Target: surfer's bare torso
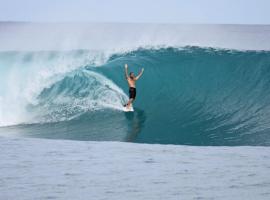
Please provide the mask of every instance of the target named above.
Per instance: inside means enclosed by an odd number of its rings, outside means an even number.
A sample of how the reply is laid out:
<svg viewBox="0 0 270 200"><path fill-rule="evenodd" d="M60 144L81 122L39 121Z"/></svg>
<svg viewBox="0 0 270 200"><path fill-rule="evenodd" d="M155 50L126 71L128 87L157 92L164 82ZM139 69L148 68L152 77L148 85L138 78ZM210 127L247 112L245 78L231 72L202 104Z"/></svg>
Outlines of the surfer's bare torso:
<svg viewBox="0 0 270 200"><path fill-rule="evenodd" d="M131 87L136 88L136 79L133 79L129 77L128 76L127 80L129 87Z"/></svg>

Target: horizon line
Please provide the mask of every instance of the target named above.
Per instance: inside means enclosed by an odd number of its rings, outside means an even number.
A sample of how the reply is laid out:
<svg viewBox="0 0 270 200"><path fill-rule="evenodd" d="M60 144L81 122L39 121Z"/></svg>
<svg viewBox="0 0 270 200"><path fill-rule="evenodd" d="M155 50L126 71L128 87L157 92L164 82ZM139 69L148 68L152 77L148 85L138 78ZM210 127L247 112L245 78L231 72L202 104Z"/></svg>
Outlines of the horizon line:
<svg viewBox="0 0 270 200"><path fill-rule="evenodd" d="M6 20L0 20L0 23L24 23L43 24L73 24L77 23L98 24L142 24L161 25L230 25L249 26L269 26L270 24L263 24L255 23L257 24L241 23L196 23L191 23L173 22L129 22L111 21L68 21L24 21Z"/></svg>

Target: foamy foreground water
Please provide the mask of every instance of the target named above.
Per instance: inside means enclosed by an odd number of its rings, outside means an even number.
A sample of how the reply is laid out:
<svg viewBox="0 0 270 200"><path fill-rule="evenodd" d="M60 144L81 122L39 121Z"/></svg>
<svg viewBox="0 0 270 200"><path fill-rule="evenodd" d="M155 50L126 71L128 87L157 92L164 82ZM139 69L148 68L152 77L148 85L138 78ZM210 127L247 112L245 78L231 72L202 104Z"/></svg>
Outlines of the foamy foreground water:
<svg viewBox="0 0 270 200"><path fill-rule="evenodd" d="M132 143L72 141L0 137L0 199L121 199L249 199L270 199L270 147L201 147L166 145L136 144Z"/></svg>

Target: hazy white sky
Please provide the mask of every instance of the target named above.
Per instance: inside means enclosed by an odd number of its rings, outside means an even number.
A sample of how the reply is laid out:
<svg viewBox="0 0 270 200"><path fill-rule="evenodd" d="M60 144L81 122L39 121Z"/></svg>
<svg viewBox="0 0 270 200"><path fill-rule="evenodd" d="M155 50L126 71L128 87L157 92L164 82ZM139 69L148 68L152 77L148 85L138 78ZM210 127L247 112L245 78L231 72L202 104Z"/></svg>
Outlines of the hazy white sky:
<svg viewBox="0 0 270 200"><path fill-rule="evenodd" d="M0 21L79 21L102 22L143 22L166 23L204 23L247 24L270 24L270 0L110 0L24 0L0 0Z"/></svg>

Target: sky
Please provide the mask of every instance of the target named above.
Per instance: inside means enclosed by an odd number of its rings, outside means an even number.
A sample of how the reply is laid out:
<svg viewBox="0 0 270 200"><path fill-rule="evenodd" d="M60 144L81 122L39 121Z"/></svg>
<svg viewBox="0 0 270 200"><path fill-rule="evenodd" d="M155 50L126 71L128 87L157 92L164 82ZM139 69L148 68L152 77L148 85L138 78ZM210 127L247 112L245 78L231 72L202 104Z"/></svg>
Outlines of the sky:
<svg viewBox="0 0 270 200"><path fill-rule="evenodd" d="M0 21L23 21L46 22L119 22L150 23L181 23L204 24L270 24L270 0L7 0L0 0Z"/></svg>

